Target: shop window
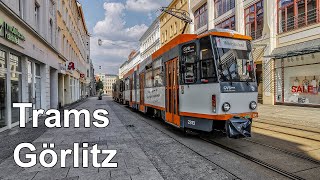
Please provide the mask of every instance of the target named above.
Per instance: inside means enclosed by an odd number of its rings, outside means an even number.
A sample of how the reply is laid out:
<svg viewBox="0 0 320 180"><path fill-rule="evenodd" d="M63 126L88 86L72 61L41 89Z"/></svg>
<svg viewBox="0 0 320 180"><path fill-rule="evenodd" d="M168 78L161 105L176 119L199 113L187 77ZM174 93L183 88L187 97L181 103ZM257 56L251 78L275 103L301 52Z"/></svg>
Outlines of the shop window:
<svg viewBox="0 0 320 180"><path fill-rule="evenodd" d="M11 54L10 53L10 57L11 75L11 103L18 103L22 102L22 84L21 65L21 61L19 57L15 55ZM15 108L13 108L12 111L12 123L18 122L20 117L20 113L19 109Z"/></svg>
<svg viewBox="0 0 320 180"><path fill-rule="evenodd" d="M197 30L202 27L207 25L208 23L208 18L207 3L204 4L204 5L199 8L199 9L195 11L195 23L194 21L195 25L195 30Z"/></svg>
<svg viewBox="0 0 320 180"><path fill-rule="evenodd" d="M232 17L224 21L219 24L216 25L217 29L218 28L226 29L235 30L235 16Z"/></svg>
<svg viewBox="0 0 320 180"><path fill-rule="evenodd" d="M276 83L275 81L276 89L276 102L281 103L287 103L301 105L320 105L320 74L319 72L320 64L305 65L301 65L297 66L294 62L288 61L289 62L284 61L281 65L277 67L275 77Z"/></svg>
<svg viewBox="0 0 320 180"><path fill-rule="evenodd" d="M41 107L41 83L40 68L40 64L35 64L35 86L34 84L35 92L35 107L36 109L40 109Z"/></svg>
<svg viewBox="0 0 320 180"><path fill-rule="evenodd" d="M307 25L308 25L319 22L319 1L317 0L278 0L278 8L279 6L278 13L278 23L279 33L285 32L303 27Z"/></svg>
<svg viewBox="0 0 320 180"><path fill-rule="evenodd" d="M5 52L0 50L0 128L6 126L6 119L5 115L6 109L6 75L4 67L5 69L6 67L6 54Z"/></svg>
<svg viewBox="0 0 320 180"><path fill-rule="evenodd" d="M7 67L6 58L5 60L6 53L5 52L0 50L0 70L3 69L5 69Z"/></svg>
<svg viewBox="0 0 320 180"><path fill-rule="evenodd" d="M246 9L245 10L245 15L246 35L250 36L254 39L257 39L261 37L262 36L263 26L263 16L264 12L263 5L263 0L260 1Z"/></svg>
<svg viewBox="0 0 320 180"><path fill-rule="evenodd" d="M145 77L145 87L148 88L153 87L153 75L152 70L148 70L150 71L146 72Z"/></svg>
<svg viewBox="0 0 320 180"><path fill-rule="evenodd" d="M215 18L216 18L222 15L228 11L234 8L235 8L235 0L215 0L215 5L214 3L215 9Z"/></svg>

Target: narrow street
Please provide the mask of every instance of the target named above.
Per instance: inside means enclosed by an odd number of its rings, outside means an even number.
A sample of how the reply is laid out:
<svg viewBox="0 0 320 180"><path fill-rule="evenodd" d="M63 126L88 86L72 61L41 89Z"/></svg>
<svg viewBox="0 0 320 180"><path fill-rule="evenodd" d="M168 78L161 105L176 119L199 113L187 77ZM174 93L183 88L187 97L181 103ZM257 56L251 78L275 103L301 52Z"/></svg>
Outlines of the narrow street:
<svg viewBox="0 0 320 180"><path fill-rule="evenodd" d="M100 129L95 127L87 128L61 128L47 129L41 126L37 129L28 128L24 129L15 128L11 130L0 133L0 138L4 141L8 141L2 149L9 149L1 153L0 166L0 179L122 179L221 179L288 179L282 175L213 144L207 142L194 135L185 136L182 132L160 121L133 111L127 107L114 102L108 96L99 101L95 96L77 104L75 108L79 110L87 108L91 112L97 109L106 109L109 113L108 117L110 121L109 127ZM275 136L259 133L258 128L254 128L253 138L237 140L212 135L207 138L235 149L248 155L266 162L303 179L318 179L317 172L320 166L318 162L309 161L250 141L256 141L277 147L280 149L294 145L285 139L274 141L285 146L276 146L277 144L270 144L271 140L276 140ZM118 162L118 168L93 168L91 153L89 157L89 168L73 168L73 156L67 156L65 169L60 167L60 150L72 148L74 143L83 143L88 142L90 150L96 143L100 149L111 150L117 150L117 154L112 162ZM31 168L22 168L17 166L13 157L13 151L17 144L30 141L37 149L34 153L38 156L42 150L42 143L55 143L54 151L58 153L58 164L52 168L44 168L39 163ZM28 153L27 149L20 154L21 160ZM50 163L49 155L45 160ZM104 158L100 157L97 159L101 162ZM257 122L254 126L261 126ZM300 152L306 149L300 148ZM71 122L70 127L74 127ZM80 157L79 162L83 162ZM309 155L305 152L304 156Z"/></svg>

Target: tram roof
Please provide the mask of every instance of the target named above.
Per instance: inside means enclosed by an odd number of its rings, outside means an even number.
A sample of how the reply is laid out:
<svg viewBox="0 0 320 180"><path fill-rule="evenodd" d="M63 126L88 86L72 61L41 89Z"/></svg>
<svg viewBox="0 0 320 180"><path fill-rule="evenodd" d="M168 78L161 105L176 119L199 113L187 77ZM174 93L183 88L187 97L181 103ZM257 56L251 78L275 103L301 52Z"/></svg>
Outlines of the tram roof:
<svg viewBox="0 0 320 180"><path fill-rule="evenodd" d="M211 35L215 36L231 38L245 40L252 40L252 38L250 36L242 35L239 33L238 33L235 31L215 29L211 31L204 34L199 35L193 34L181 34L177 36L154 53L152 55L152 59L154 60L175 47L180 44L197 39L198 39Z"/></svg>
<svg viewBox="0 0 320 180"><path fill-rule="evenodd" d="M153 60L157 58L166 52L180 44L190 41L191 41L197 38L197 35L195 34L181 34L179 35L163 46L158 50L154 53L152 54L152 58Z"/></svg>

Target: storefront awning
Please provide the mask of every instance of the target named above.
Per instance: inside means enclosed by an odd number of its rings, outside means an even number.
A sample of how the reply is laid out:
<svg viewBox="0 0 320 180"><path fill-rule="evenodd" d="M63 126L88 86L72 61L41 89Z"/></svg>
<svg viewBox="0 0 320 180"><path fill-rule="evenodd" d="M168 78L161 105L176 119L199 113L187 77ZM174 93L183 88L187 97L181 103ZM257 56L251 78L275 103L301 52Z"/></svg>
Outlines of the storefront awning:
<svg viewBox="0 0 320 180"><path fill-rule="evenodd" d="M274 49L274 50L271 55L267 56L265 56L263 57L278 59L296 56L314 53L316 52L320 52L320 39L316 39L316 40L307 41L302 43L298 43L296 44L278 48Z"/></svg>
<svg viewBox="0 0 320 180"><path fill-rule="evenodd" d="M265 44L253 44L253 58L256 64L257 63L258 63L262 61L263 56L265 52L265 50L267 47L267 45Z"/></svg>

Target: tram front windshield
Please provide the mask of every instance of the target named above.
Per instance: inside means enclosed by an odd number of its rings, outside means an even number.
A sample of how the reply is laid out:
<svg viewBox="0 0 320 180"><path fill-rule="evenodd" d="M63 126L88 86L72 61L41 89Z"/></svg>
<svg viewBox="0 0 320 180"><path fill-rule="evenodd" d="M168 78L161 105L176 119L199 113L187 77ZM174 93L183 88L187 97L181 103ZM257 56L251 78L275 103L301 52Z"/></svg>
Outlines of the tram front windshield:
<svg viewBox="0 0 320 180"><path fill-rule="evenodd" d="M227 38L216 37L212 39L216 42L215 43L218 53L218 61L217 63L220 76L220 81L225 82L254 82L255 80L253 65L253 61L252 57L251 48L249 41L244 40L240 40Z"/></svg>

